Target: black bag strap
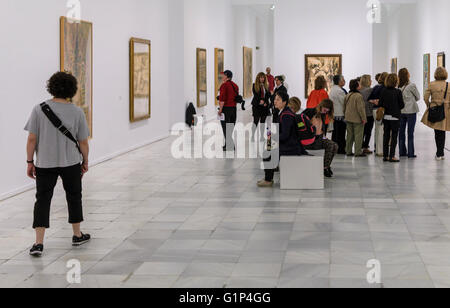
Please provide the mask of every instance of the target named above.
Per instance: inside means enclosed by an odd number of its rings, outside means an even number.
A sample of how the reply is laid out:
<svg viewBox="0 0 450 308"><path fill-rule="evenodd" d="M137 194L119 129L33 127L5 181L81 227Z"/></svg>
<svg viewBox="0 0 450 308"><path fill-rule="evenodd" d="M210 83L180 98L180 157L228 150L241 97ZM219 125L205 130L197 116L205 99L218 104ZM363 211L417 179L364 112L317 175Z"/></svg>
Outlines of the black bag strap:
<svg viewBox="0 0 450 308"><path fill-rule="evenodd" d="M446 88L444 98L444 105L447 98L448 91L449 85L448 81L446 84Z"/></svg>
<svg viewBox="0 0 450 308"><path fill-rule="evenodd" d="M75 144L80 154L82 154L80 146L78 142L74 137L70 131L64 126L62 122L46 102L45 102L40 105L43 112L47 117L52 124L64 135Z"/></svg>
<svg viewBox="0 0 450 308"><path fill-rule="evenodd" d="M234 91L235 91L237 97L238 95L239 97L239 93L238 88L237 90L233 82L232 81L228 81L230 82L232 86Z"/></svg>

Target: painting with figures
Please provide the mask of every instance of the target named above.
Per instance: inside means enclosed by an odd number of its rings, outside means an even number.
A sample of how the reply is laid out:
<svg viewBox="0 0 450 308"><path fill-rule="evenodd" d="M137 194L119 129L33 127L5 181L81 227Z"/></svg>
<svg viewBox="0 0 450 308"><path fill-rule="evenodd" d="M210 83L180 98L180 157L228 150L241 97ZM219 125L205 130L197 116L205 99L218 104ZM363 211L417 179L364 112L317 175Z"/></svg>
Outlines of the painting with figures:
<svg viewBox="0 0 450 308"><path fill-rule="evenodd" d="M305 55L305 97L308 98L310 94L314 89L314 83L318 76L324 76L327 81L328 88L327 91L331 89L333 82L333 76L342 74L342 55L338 54L330 55L321 54L323 55Z"/></svg>
<svg viewBox="0 0 450 308"><path fill-rule="evenodd" d="M151 118L151 42L148 40L135 38L131 38L130 43L130 122L135 122Z"/></svg>

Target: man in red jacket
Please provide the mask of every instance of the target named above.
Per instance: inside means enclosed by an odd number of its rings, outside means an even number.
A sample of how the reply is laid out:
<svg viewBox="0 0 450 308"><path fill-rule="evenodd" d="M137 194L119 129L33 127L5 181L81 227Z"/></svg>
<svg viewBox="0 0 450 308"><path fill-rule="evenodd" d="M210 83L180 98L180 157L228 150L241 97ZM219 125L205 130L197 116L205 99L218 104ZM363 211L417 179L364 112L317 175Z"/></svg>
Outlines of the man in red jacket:
<svg viewBox="0 0 450 308"><path fill-rule="evenodd" d="M269 67L267 67L266 72L268 74L266 74L269 85L269 90L272 95L274 94L275 84L275 78L272 74L271 76L271 68Z"/></svg>
<svg viewBox="0 0 450 308"><path fill-rule="evenodd" d="M222 117L223 114L225 119L221 121L223 131L225 139L225 145L223 148L224 151L230 150L234 150L233 133L237 118L236 98L239 94L239 87L232 81L233 73L228 70L223 72L224 78L223 77L224 82L220 88L219 103L219 117Z"/></svg>

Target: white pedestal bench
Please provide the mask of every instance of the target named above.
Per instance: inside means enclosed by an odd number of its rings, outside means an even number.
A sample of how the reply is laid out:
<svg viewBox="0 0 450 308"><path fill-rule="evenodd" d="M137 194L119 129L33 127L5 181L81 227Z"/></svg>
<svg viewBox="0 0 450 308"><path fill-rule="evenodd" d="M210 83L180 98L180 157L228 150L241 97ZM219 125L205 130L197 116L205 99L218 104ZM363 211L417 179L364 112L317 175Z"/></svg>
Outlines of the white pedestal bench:
<svg viewBox="0 0 450 308"><path fill-rule="evenodd" d="M281 190L324 190L324 171L323 167L324 161L324 150L321 151L308 151L308 153L314 156L282 156L280 163L280 186Z"/></svg>

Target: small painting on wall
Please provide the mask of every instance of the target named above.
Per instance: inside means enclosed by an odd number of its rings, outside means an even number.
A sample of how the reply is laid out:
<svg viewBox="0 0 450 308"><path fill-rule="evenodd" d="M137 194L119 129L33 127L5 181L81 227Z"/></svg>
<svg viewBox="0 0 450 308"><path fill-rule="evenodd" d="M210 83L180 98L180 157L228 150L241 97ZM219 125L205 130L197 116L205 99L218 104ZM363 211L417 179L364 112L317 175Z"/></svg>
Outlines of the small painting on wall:
<svg viewBox="0 0 450 308"><path fill-rule="evenodd" d="M315 80L316 80L318 76L324 76L327 81L328 92L332 86L334 76L342 74L342 55L340 54L330 55L322 54L320 55L305 55L305 97L308 98L310 94L314 89Z"/></svg>
<svg viewBox="0 0 450 308"><path fill-rule="evenodd" d="M224 50L216 47L215 52L215 97L216 95L215 104L219 106L219 102L217 99L218 94L223 81L224 64Z"/></svg>
<svg viewBox="0 0 450 308"><path fill-rule="evenodd" d="M205 49L197 48L197 107L200 108L207 106L207 50Z"/></svg>
<svg viewBox="0 0 450 308"><path fill-rule="evenodd" d="M248 98L252 96L253 94L252 88L253 86L253 48L243 47L243 88L244 98Z"/></svg>
<svg viewBox="0 0 450 308"><path fill-rule="evenodd" d="M431 80L430 68L430 63L431 55L429 54L425 54L423 57L423 92L424 94L427 90L429 86Z"/></svg>
<svg viewBox="0 0 450 308"><path fill-rule="evenodd" d="M398 58L394 58L392 59L391 60L391 73L393 74L397 74L398 72Z"/></svg>
<svg viewBox="0 0 450 308"><path fill-rule="evenodd" d="M446 61L445 52L440 52L442 53L438 53L437 60L437 67L444 67L445 69L446 65Z"/></svg>

